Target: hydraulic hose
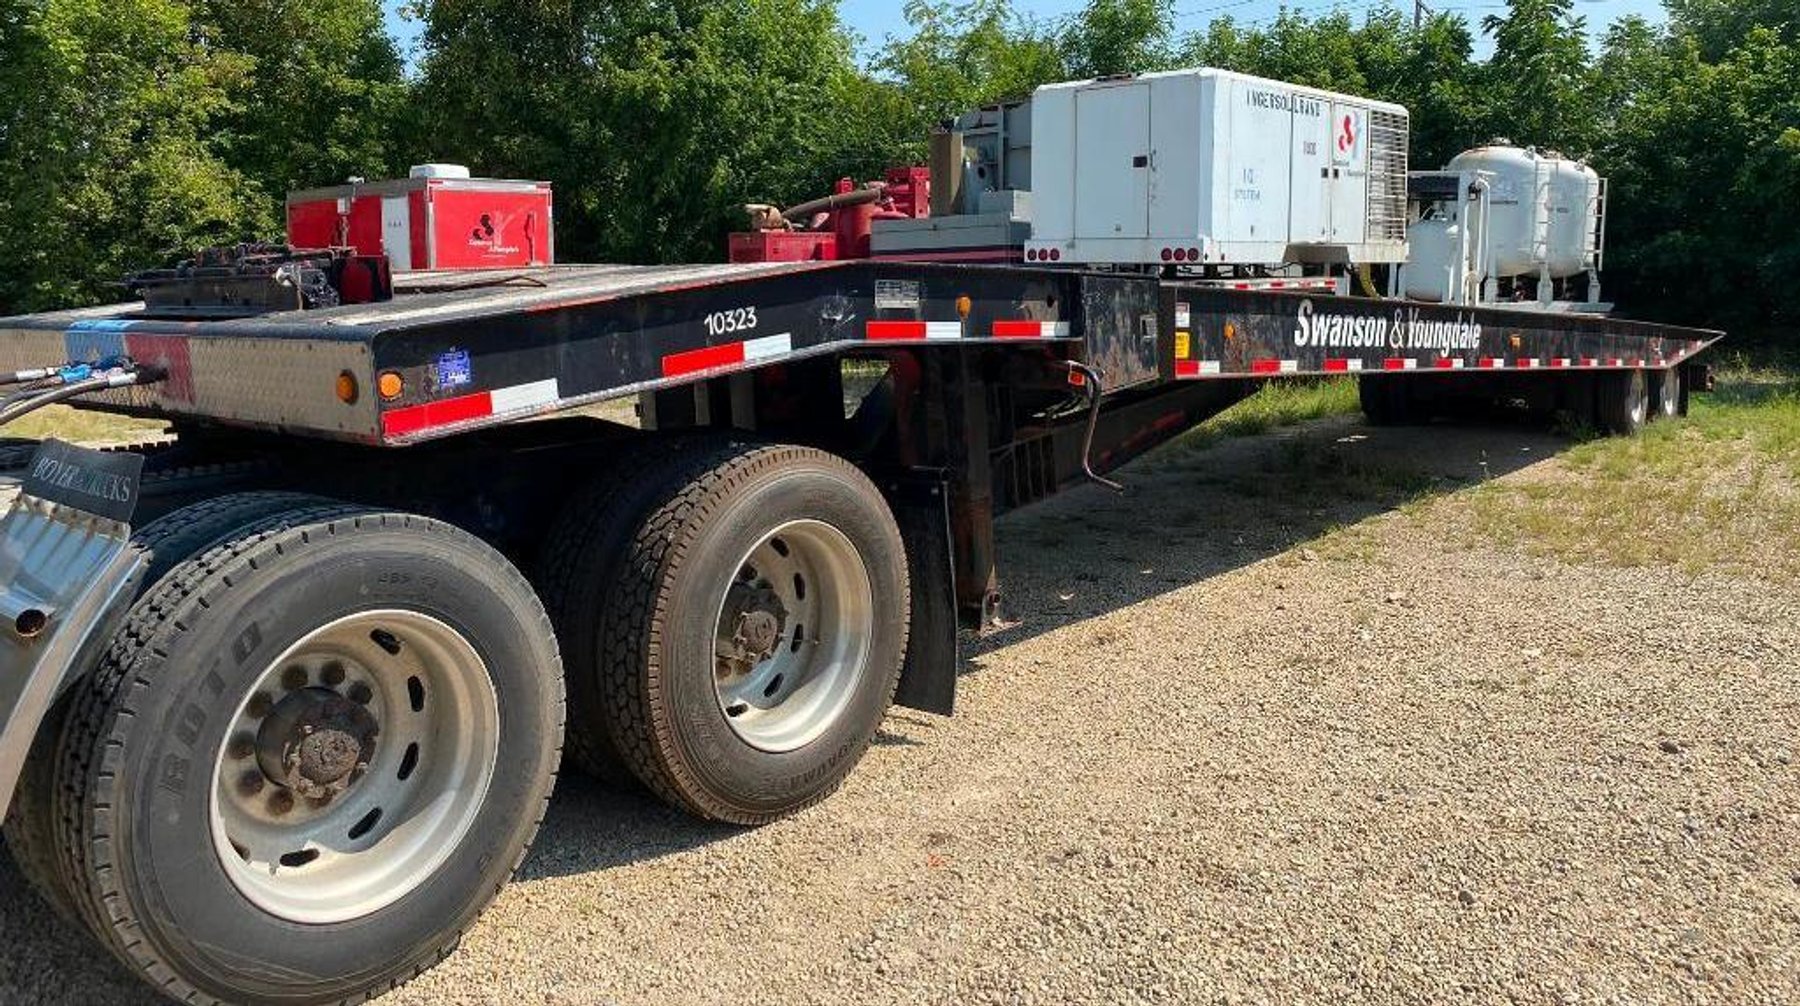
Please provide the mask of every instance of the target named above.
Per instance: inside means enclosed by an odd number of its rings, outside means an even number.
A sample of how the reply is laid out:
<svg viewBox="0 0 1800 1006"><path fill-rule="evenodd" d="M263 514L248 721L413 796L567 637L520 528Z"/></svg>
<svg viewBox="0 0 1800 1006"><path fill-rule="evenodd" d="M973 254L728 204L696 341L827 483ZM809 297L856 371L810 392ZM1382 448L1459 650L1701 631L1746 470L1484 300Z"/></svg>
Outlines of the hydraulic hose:
<svg viewBox="0 0 1800 1006"><path fill-rule="evenodd" d="M152 383L162 380L167 375L157 368L143 368L136 370L96 375L88 378L26 396L16 396L0 408L0 427L36 411L90 393Z"/></svg>

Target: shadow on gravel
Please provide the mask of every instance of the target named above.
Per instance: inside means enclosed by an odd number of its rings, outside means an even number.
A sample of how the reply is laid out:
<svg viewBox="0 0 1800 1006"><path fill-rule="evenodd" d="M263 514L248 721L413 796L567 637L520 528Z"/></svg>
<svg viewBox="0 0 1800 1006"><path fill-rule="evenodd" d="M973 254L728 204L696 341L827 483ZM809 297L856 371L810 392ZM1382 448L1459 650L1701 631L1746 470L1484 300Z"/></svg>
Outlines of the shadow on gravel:
<svg viewBox="0 0 1800 1006"><path fill-rule="evenodd" d="M1198 443L1178 441L1115 474L1130 490L1124 497L1096 487L1080 488L1004 518L997 524L1006 628L965 642L965 674L981 671L984 654L1316 543L1332 531L1431 497L1456 492L1543 462L1573 446L1573 440L1539 424L1376 428L1347 417L1287 428L1257 437Z"/></svg>
<svg viewBox="0 0 1800 1006"><path fill-rule="evenodd" d="M594 872L686 851L742 833L743 828L703 822L666 806L638 786L611 788L571 767L563 771L533 849L517 873L520 880L535 880Z"/></svg>
<svg viewBox="0 0 1800 1006"><path fill-rule="evenodd" d="M1571 444L1541 427L1374 429L1342 419L1321 421L1256 437L1203 444L1177 442L1124 469L1120 476L1133 490L1123 498L1092 487L1071 492L1000 521L1002 564L1013 627L970 643L965 673L981 670L983 654L1307 545L1328 532L1432 495L1452 492L1547 460ZM573 770L564 772L533 850L518 876L530 881L595 872L689 850L741 834L741 829L698 822L642 792L609 788ZM0 935L8 946L0 956L0 1003L137 1004L159 1002L85 935L54 916L5 856L0 856ZM913 746L922 721L896 716L875 740L879 746Z"/></svg>

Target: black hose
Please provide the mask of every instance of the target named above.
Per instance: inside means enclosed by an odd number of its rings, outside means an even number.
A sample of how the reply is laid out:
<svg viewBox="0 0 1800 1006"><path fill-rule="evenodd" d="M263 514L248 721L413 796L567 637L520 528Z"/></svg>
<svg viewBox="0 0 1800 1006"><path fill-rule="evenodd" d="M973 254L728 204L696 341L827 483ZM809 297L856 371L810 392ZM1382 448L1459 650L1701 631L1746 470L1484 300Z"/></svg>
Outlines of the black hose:
<svg viewBox="0 0 1800 1006"><path fill-rule="evenodd" d="M15 396L0 407L0 427L36 411L93 392L153 383L163 380L167 374L160 369L147 367L128 374L103 374L26 396Z"/></svg>
<svg viewBox="0 0 1800 1006"><path fill-rule="evenodd" d="M0 373L0 386L9 386L40 381L56 375L58 371L54 368L39 368L6 373Z"/></svg>
<svg viewBox="0 0 1800 1006"><path fill-rule="evenodd" d="M797 225L801 224L801 218L806 218L818 213L875 202L884 197L885 189L877 187L860 189L845 193L838 193L805 202L780 212L783 218Z"/></svg>

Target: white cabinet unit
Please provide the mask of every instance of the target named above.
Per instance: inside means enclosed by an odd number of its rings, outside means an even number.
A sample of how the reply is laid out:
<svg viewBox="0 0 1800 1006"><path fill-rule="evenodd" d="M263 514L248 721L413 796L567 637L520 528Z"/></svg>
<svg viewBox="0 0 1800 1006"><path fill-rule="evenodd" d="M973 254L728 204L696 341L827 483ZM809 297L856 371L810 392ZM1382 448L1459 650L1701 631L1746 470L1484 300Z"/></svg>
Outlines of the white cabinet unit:
<svg viewBox="0 0 1800 1006"><path fill-rule="evenodd" d="M1295 262L1376 263L1404 261L1408 112L1397 106L1207 68L1046 86L1033 98L1033 190L1037 213L1026 259L1069 263L1264 265Z"/></svg>

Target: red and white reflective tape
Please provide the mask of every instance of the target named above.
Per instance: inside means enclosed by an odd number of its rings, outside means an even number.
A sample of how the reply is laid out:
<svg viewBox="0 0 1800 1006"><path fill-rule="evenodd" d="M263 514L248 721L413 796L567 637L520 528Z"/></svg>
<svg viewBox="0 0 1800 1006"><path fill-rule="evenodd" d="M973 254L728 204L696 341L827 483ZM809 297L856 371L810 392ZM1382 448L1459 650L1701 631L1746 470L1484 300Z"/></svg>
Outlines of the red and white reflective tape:
<svg viewBox="0 0 1800 1006"><path fill-rule="evenodd" d="M1594 368L1600 366L1600 360L1597 358L1585 357L1580 359L1580 365L1584 368Z"/></svg>
<svg viewBox="0 0 1800 1006"><path fill-rule="evenodd" d="M1222 361L1189 361L1176 361L1175 367L1176 377L1186 379L1223 375Z"/></svg>
<svg viewBox="0 0 1800 1006"><path fill-rule="evenodd" d="M1444 370L1451 370L1464 369L1466 366L1466 361L1460 358L1445 358L1435 361L1435 369Z"/></svg>
<svg viewBox="0 0 1800 1006"><path fill-rule="evenodd" d="M1549 365L1553 369L1566 369L1571 367L1573 363L1572 358L1552 358Z"/></svg>
<svg viewBox="0 0 1800 1006"><path fill-rule="evenodd" d="M556 378L484 392L480 392L423 404L399 408L383 413L381 419L384 436L397 437L486 418L530 412L549 407L560 401L560 390Z"/></svg>
<svg viewBox="0 0 1800 1006"><path fill-rule="evenodd" d="M1072 332L1069 322L1060 321L999 320L993 323L992 334L995 339L1043 339L1068 338Z"/></svg>
<svg viewBox="0 0 1800 1006"><path fill-rule="evenodd" d="M900 342L954 340L963 338L963 322L889 321L869 321L866 330L866 338L870 341Z"/></svg>
<svg viewBox="0 0 1800 1006"><path fill-rule="evenodd" d="M1324 364L1324 370L1329 373L1358 373L1364 370L1364 361L1360 359L1327 359Z"/></svg>
<svg viewBox="0 0 1800 1006"><path fill-rule="evenodd" d="M1258 359L1251 362L1251 373L1259 375L1293 374L1298 373L1300 368L1298 360Z"/></svg>
<svg viewBox="0 0 1800 1006"><path fill-rule="evenodd" d="M1499 358L1485 357L1479 359L1477 366L1480 369L1505 369L1505 361Z"/></svg>
<svg viewBox="0 0 1800 1006"><path fill-rule="evenodd" d="M1387 358L1383 364L1383 369L1389 371L1408 371L1418 369L1418 360L1411 358Z"/></svg>
<svg viewBox="0 0 1800 1006"><path fill-rule="evenodd" d="M662 375L667 378L732 367L786 355L792 352L791 333L777 335L666 355L662 361Z"/></svg>
<svg viewBox="0 0 1800 1006"><path fill-rule="evenodd" d="M1517 365L1519 369L1539 369L1541 366L1541 360L1537 358L1518 358Z"/></svg>

